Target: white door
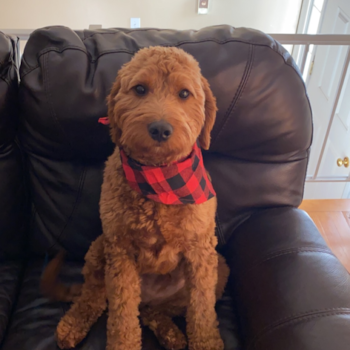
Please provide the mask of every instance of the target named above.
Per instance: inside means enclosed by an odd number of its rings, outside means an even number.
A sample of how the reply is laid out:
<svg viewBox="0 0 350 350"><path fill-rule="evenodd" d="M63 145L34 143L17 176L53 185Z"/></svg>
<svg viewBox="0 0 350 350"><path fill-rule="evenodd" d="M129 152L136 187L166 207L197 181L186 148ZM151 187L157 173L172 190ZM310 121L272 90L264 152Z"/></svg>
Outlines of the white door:
<svg viewBox="0 0 350 350"><path fill-rule="evenodd" d="M306 197L319 198L340 198L344 195L346 186L350 172L350 167L338 166L337 160L350 156L350 69L347 70L349 63L349 46L319 46L316 51L312 73L309 79L307 88L313 111L314 121L314 136L307 176L315 183L306 185ZM326 34L350 34L350 0L328 0L325 5L324 16L319 33ZM344 80L343 73L345 68L348 72ZM343 85L340 91L341 84Z"/></svg>

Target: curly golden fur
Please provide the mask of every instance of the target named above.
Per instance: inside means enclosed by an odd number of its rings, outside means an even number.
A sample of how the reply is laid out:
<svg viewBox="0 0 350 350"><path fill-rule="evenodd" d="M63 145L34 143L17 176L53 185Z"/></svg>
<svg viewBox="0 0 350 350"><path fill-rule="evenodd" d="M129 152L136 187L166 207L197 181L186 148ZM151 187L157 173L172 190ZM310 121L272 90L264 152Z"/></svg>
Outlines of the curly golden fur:
<svg viewBox="0 0 350 350"><path fill-rule="evenodd" d="M216 112L216 103L207 81L201 74L199 66L192 56L177 48L154 47L140 50L129 63L125 64L119 72L108 99L108 112L112 138L117 146L106 164L100 202L100 213L104 232L91 246L86 256L83 272L85 279L80 296L76 297L76 285L72 290L55 288L50 289L60 290L64 300L75 297L73 305L59 323L56 334L59 346L63 349L74 347L84 338L92 325L106 308L108 300L107 350L141 350L141 329L139 320L153 331L163 346L169 350L184 349L188 342L189 350L223 350L223 343L219 333L215 305L216 299L222 295L228 277L229 271L223 257L216 252L215 222L216 198L211 199L202 204L166 205L152 201L132 189L125 179L119 153L119 147L123 147L128 156L145 165L169 164L188 155L197 139L203 149L209 149L211 130L214 124ZM163 119L172 125L173 132L170 138L164 142L158 142L151 138L147 130L149 124ZM172 321L172 317L185 314L187 323L187 338ZM145 87L145 94L141 96L134 91L139 84ZM185 88L190 94L186 99L180 98L179 94ZM54 261L49 266L55 272L60 261ZM48 284L56 285L51 277Z"/></svg>

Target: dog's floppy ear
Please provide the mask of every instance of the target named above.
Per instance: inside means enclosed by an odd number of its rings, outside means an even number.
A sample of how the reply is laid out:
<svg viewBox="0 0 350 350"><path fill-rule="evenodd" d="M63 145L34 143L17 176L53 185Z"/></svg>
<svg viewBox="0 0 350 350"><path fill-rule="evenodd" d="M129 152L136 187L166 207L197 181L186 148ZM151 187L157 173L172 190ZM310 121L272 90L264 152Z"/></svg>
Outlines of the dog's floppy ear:
<svg viewBox="0 0 350 350"><path fill-rule="evenodd" d="M121 135L121 130L117 124L117 118L115 108L116 100L115 100L121 87L121 80L119 76L117 76L116 80L113 85L110 94L107 98L108 112L108 116L110 127L110 131L112 140L115 144L119 146L119 142Z"/></svg>
<svg viewBox="0 0 350 350"><path fill-rule="evenodd" d="M201 133L199 137L199 141L200 145L203 149L208 150L210 145L210 134L215 122L217 109L215 97L213 95L208 82L203 76L201 79L202 86L205 96L205 121Z"/></svg>

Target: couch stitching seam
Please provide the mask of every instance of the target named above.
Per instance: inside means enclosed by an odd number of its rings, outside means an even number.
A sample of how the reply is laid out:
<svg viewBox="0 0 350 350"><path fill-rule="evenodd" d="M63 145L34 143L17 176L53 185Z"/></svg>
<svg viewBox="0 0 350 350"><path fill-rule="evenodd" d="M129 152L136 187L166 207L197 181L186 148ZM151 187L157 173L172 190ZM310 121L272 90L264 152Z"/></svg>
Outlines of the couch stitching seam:
<svg viewBox="0 0 350 350"><path fill-rule="evenodd" d="M234 106L234 104L236 100L238 97L238 95L244 82L245 77L247 73L249 65L249 60L251 56L252 47L250 45L248 55L248 59L243 73L242 78L238 87L238 88L235 93L227 110L224 117L220 127L218 125L215 129L215 126L213 131L218 128L219 128L219 130L218 134L214 137L212 139L212 144L214 144L222 129L226 123L227 119L229 116Z"/></svg>
<svg viewBox="0 0 350 350"><path fill-rule="evenodd" d="M85 36L85 31L84 29L83 37L84 37L82 41L84 41L93 37L98 34L103 35L113 35L117 34L117 32L113 32L97 33L93 33L93 34L89 36ZM136 31L139 32L147 32L152 30L157 31L162 31L162 29L152 28L149 28L145 29L140 29ZM131 30L123 32L124 34L128 34L134 31L135 30ZM196 30L195 32L197 32Z"/></svg>
<svg viewBox="0 0 350 350"><path fill-rule="evenodd" d="M229 108L226 113L226 115L218 132L215 136L213 142L214 146L216 142L219 138L225 128L225 127L231 118L239 101L243 95L252 71L253 70L254 60L255 47L252 45L250 45L250 48L248 61L243 74L242 80L237 90Z"/></svg>
<svg viewBox="0 0 350 350"><path fill-rule="evenodd" d="M252 349L256 349L256 344L260 341L262 337L280 328L291 325L318 318L330 316L343 315L350 315L350 308L328 308L330 309L318 310L314 310L303 313L288 316L277 321L273 324L266 327L258 335L254 337L247 349L248 350Z"/></svg>
<svg viewBox="0 0 350 350"><path fill-rule="evenodd" d="M279 257L289 255L295 253L299 254L300 253L319 253L331 255L333 257L335 257L333 253L329 250L328 249L316 248L312 248L307 247L303 248L295 248L291 249L283 250L279 252L272 253L264 258L264 259L258 262L251 266L248 270L249 271L268 261L272 260Z"/></svg>
<svg viewBox="0 0 350 350"><path fill-rule="evenodd" d="M10 82L7 80L9 79L7 79L2 76L0 76L1 81L2 79L10 88Z"/></svg>
<svg viewBox="0 0 350 350"><path fill-rule="evenodd" d="M40 68L40 65L36 65L35 67L32 67L26 71L24 71L21 75L21 76L22 81L24 77L28 74L35 70L35 69Z"/></svg>
<svg viewBox="0 0 350 350"><path fill-rule="evenodd" d="M62 133L65 138L68 145L71 146L71 144L68 137L65 132L64 129L59 121L55 112L54 106L52 102L50 89L51 85L50 83L49 66L48 62L49 60L49 55L46 55L43 60L43 73L46 74L46 85L44 82L45 94L47 103L49 107L49 111L53 120Z"/></svg>

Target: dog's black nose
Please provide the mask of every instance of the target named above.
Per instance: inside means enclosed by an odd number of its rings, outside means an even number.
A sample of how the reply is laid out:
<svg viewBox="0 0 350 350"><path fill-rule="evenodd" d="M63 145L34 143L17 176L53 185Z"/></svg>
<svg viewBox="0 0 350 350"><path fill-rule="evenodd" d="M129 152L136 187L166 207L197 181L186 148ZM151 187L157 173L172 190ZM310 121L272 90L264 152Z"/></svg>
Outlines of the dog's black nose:
<svg viewBox="0 0 350 350"><path fill-rule="evenodd" d="M172 125L165 121L161 120L162 121L157 121L152 123L148 125L148 131L151 137L155 140L159 142L165 141L169 139L173 132L173 128Z"/></svg>

